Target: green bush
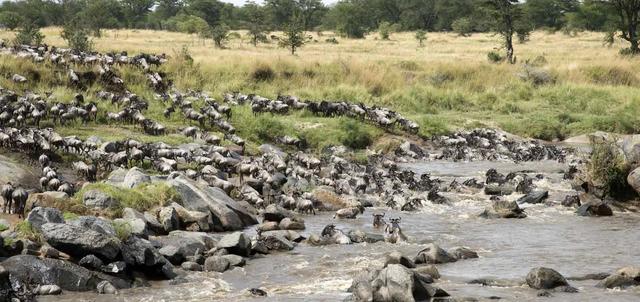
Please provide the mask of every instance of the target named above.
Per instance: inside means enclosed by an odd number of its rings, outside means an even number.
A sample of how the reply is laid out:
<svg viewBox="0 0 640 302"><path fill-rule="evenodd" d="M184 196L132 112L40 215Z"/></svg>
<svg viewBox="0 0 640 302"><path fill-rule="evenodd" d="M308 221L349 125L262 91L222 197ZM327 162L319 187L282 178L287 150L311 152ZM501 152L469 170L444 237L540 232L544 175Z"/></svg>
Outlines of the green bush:
<svg viewBox="0 0 640 302"><path fill-rule="evenodd" d="M83 52L90 52L93 48L93 43L89 37L89 30L82 26L78 24L74 24L73 22L68 22L65 26L60 36L67 42L68 47L76 51Z"/></svg>
<svg viewBox="0 0 640 302"><path fill-rule="evenodd" d="M629 186L626 180L629 173L629 168L625 161L624 155L617 145L615 139L611 140L604 140L600 141L595 139L591 139L592 152L590 157L590 161L587 165L587 171L590 182L594 185L602 188L605 196L617 197L629 190Z"/></svg>
<svg viewBox="0 0 640 302"><path fill-rule="evenodd" d="M132 231L132 227L131 226L128 222L124 221L113 221L112 224L116 233L116 237L122 241L126 241L131 235Z"/></svg>
<svg viewBox="0 0 640 302"><path fill-rule="evenodd" d="M261 82L265 82L273 80L276 76L276 73L270 66L266 65L258 65L253 71L251 74L251 78L256 81Z"/></svg>
<svg viewBox="0 0 640 302"><path fill-rule="evenodd" d="M451 24L453 31L457 33L459 35L463 37L467 37L470 36L474 29L474 25L470 17L464 17L456 20Z"/></svg>
<svg viewBox="0 0 640 302"><path fill-rule="evenodd" d="M340 127L343 132L343 134L340 140L343 145L355 150L364 149L371 145L373 141L373 138L370 132L358 122L354 120L347 119L340 122Z"/></svg>
<svg viewBox="0 0 640 302"><path fill-rule="evenodd" d="M14 46L27 45L33 45L38 46L42 45L45 37L40 31L38 27L32 24L26 24L17 32L13 41Z"/></svg>
<svg viewBox="0 0 640 302"><path fill-rule="evenodd" d="M41 233L31 225L31 223L25 220L18 223L15 227L15 231L17 234L19 238L27 239L36 242L41 242L43 241Z"/></svg>
<svg viewBox="0 0 640 302"><path fill-rule="evenodd" d="M500 63L504 61L505 59L504 57L497 52L496 51L492 51L487 54L487 57L490 63Z"/></svg>

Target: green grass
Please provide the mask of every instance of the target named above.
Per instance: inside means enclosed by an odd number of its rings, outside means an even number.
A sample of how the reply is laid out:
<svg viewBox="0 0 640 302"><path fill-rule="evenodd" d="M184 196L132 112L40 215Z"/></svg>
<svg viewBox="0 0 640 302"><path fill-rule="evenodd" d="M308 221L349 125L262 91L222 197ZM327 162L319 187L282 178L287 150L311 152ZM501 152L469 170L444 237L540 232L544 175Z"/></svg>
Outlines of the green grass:
<svg viewBox="0 0 640 302"><path fill-rule="evenodd" d="M0 232L4 231L9 229L9 226L3 225L5 224L0 224Z"/></svg>
<svg viewBox="0 0 640 302"><path fill-rule="evenodd" d="M126 241L131 235L132 231L131 225L128 222L124 221L113 221L112 223L114 227L116 233L116 237L122 241Z"/></svg>
<svg viewBox="0 0 640 302"><path fill-rule="evenodd" d="M111 210L111 217L120 217L123 209L129 207L141 212L149 210L155 207L164 206L172 202L180 202L180 197L176 191L165 183L160 183L142 184L131 189L122 188L103 183L92 183L83 187L83 189L76 193L73 199L77 202L81 202L85 192L89 190L98 190L106 194L119 202L120 206Z"/></svg>
<svg viewBox="0 0 640 302"><path fill-rule="evenodd" d="M15 231L17 234L19 239L20 238L27 239L36 242L43 242L43 240L42 236L39 231L34 228L31 224L31 223L25 220L18 223L15 227Z"/></svg>

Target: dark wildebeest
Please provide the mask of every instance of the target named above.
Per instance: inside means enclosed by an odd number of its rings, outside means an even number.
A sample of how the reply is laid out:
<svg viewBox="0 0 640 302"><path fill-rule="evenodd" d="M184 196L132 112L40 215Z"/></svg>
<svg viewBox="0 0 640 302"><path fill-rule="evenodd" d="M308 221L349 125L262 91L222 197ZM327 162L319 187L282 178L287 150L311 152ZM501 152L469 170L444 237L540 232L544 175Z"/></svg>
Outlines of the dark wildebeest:
<svg viewBox="0 0 640 302"><path fill-rule="evenodd" d="M384 219L385 213L381 213L383 214L373 214L374 219L373 222L373 227L375 228L379 228L386 227L387 224L385 220Z"/></svg>
<svg viewBox="0 0 640 302"><path fill-rule="evenodd" d="M13 204L14 209L14 213L18 214L20 218L22 218L24 214L24 209L28 198L28 194L27 191L20 187L19 187L14 190L12 194L12 198L14 205Z"/></svg>
<svg viewBox="0 0 640 302"><path fill-rule="evenodd" d="M4 206L3 213L6 213L8 209L10 213L12 201L12 196L14 189L13 185L9 181L8 183L2 186L1 191L2 196L4 200Z"/></svg>

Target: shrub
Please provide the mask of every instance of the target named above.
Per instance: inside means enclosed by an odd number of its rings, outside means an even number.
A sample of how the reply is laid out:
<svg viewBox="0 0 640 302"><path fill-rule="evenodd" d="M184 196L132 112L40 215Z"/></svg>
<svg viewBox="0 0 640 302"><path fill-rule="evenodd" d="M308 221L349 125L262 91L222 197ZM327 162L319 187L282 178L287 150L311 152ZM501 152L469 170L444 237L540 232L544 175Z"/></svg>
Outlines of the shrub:
<svg viewBox="0 0 640 302"><path fill-rule="evenodd" d="M221 24L214 27L211 32L212 39L213 39L216 47L221 48L225 48L225 44L227 43L230 38L229 33L230 29L228 25L222 24Z"/></svg>
<svg viewBox="0 0 640 302"><path fill-rule="evenodd" d="M42 236L40 232L31 225L31 223L25 220L18 223L15 227L15 231L18 235L19 238L22 238L30 240L36 242L42 242Z"/></svg>
<svg viewBox="0 0 640 302"><path fill-rule="evenodd" d="M61 36L67 43L68 47L76 51L83 52L87 52L91 51L93 47L93 43L89 37L89 30L82 26L72 21L67 23L62 31Z"/></svg>
<svg viewBox="0 0 640 302"><path fill-rule="evenodd" d="M360 149L364 149L371 145L373 141L372 135L357 121L347 119L341 122L340 127L344 133L340 140L343 145L356 150Z"/></svg>
<svg viewBox="0 0 640 302"><path fill-rule="evenodd" d="M628 191L629 187L626 179L629 172L629 168L625 162L624 155L617 145L615 139L611 140L599 140L591 138L592 151L589 162L587 165L587 172L590 182L594 185L602 188L605 196L610 196L615 197L624 192Z"/></svg>
<svg viewBox="0 0 640 302"><path fill-rule="evenodd" d="M102 183L94 183L86 186L74 196L74 199L81 200L84 193L89 190L98 190L118 201L121 208L129 207L141 212L149 210L155 207L164 206L172 202L179 202L181 199L179 194L171 187L164 183L147 183L139 185L131 189L122 188ZM120 216L119 209L115 209L113 216Z"/></svg>
<svg viewBox="0 0 640 302"><path fill-rule="evenodd" d="M584 71L591 80L593 82L599 84L612 85L616 85L633 86L638 84L638 79L635 74L630 70L618 67L610 67L598 66L589 68Z"/></svg>
<svg viewBox="0 0 640 302"><path fill-rule="evenodd" d="M390 39L390 35L398 30L398 26L396 24L392 24L388 22L384 21L385 22L381 22L378 29L380 37L383 40L388 40Z"/></svg>
<svg viewBox="0 0 640 302"><path fill-rule="evenodd" d="M258 65L251 74L251 78L256 81L263 82L269 81L273 80L276 76L275 72L270 66L266 65Z"/></svg>
<svg viewBox="0 0 640 302"><path fill-rule="evenodd" d="M19 26L23 21L23 19L21 15L15 12L10 11L7 11L0 13L0 23L10 30L14 30L19 27Z"/></svg>
<svg viewBox="0 0 640 302"><path fill-rule="evenodd" d="M0 232L4 231L9 229L9 226L3 225L5 224L0 224Z"/></svg>
<svg viewBox="0 0 640 302"><path fill-rule="evenodd" d="M38 46L42 45L45 37L40 31L38 27L32 24L25 24L16 34L13 43L15 46L26 45L33 45Z"/></svg>
<svg viewBox="0 0 640 302"><path fill-rule="evenodd" d="M423 30L417 30L415 36L416 40L418 40L419 44L420 47L424 46L424 41L427 40L426 32Z"/></svg>
<svg viewBox="0 0 640 302"><path fill-rule="evenodd" d="M334 37L330 37L332 38L328 38L324 41L327 43L334 44L339 44L338 40Z"/></svg>
<svg viewBox="0 0 640 302"><path fill-rule="evenodd" d="M474 30L474 26L472 21L471 19L467 17L463 17L456 20L451 24L453 31L457 33L459 35L463 37L467 37L471 35L472 31Z"/></svg>
<svg viewBox="0 0 640 302"><path fill-rule="evenodd" d="M264 141L272 141L276 138L286 135L286 127L278 118L268 117L263 115L257 118L255 124L256 126L254 130L259 140Z"/></svg>
<svg viewBox="0 0 640 302"><path fill-rule="evenodd" d="M126 241L131 235L132 231L132 227L131 226L128 222L124 221L113 221L112 223L115 231L116 233L116 237L122 241Z"/></svg>
<svg viewBox="0 0 640 302"><path fill-rule="evenodd" d="M550 72L546 70L538 68L528 65L524 65L521 72L517 75L524 81L529 82L536 86L551 84L556 83L556 76Z"/></svg>
<svg viewBox="0 0 640 302"><path fill-rule="evenodd" d="M490 63L500 63L504 61L505 59L504 57L497 52L496 51L492 51L487 54L487 57Z"/></svg>

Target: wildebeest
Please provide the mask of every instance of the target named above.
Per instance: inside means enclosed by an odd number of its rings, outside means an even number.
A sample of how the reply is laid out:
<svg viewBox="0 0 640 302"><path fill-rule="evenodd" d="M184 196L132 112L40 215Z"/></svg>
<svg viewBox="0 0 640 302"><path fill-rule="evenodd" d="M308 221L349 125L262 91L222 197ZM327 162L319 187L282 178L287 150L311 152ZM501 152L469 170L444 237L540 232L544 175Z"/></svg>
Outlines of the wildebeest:
<svg viewBox="0 0 640 302"><path fill-rule="evenodd" d="M384 219L385 213L381 213L383 214L372 214L373 218L374 216L373 223L373 227L375 228L379 228L386 227L387 225L386 221Z"/></svg>
<svg viewBox="0 0 640 302"><path fill-rule="evenodd" d="M22 218L24 214L24 210L28 196L28 192L21 187L17 187L13 192L11 197L14 204L13 203L14 210L14 214L16 213L18 214L20 218Z"/></svg>
<svg viewBox="0 0 640 302"><path fill-rule="evenodd" d="M14 189L14 188L11 182L6 183L8 184L3 185L0 191L1 194L4 200L4 206L3 213L6 213L8 209L10 213L12 202L12 196Z"/></svg>
<svg viewBox="0 0 640 302"><path fill-rule="evenodd" d="M337 211L336 212L333 218L346 219L355 219L358 214L360 214L364 213L364 207L360 205L359 205L355 207L344 208Z"/></svg>
<svg viewBox="0 0 640 302"><path fill-rule="evenodd" d="M385 229L385 241L391 243L395 243L407 241L407 238L403 233L401 229L399 223L400 225L401 218L397 218L393 219L393 218L389 220L391 224L386 226Z"/></svg>

